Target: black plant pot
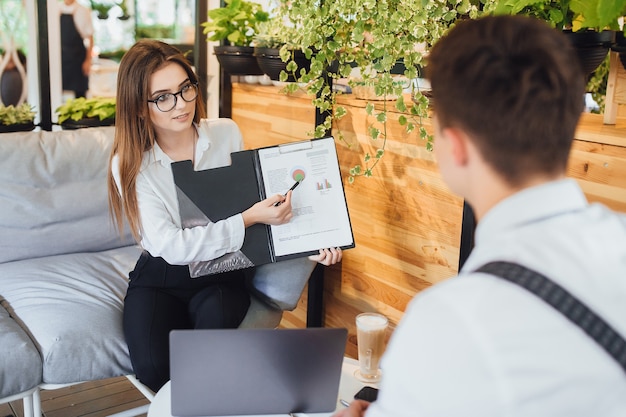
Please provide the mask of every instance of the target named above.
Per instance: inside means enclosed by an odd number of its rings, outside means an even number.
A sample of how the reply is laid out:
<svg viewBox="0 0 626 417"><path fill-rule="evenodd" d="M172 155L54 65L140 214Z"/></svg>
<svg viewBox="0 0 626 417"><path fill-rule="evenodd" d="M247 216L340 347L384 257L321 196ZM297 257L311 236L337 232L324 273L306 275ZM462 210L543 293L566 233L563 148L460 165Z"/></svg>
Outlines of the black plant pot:
<svg viewBox="0 0 626 417"><path fill-rule="evenodd" d="M254 47L254 55L263 73L269 76L273 81L280 81L280 74L282 70L286 70L287 63L283 62L280 57L279 48L270 48ZM305 68L308 72L310 68L310 60L306 58L303 52L299 50L295 50L293 53L293 58L298 66L298 70L295 72L299 73L301 68ZM287 80L289 82L294 82L297 80L290 74Z"/></svg>
<svg viewBox="0 0 626 417"><path fill-rule="evenodd" d="M398 59L390 69L389 73L395 75L404 75L404 74L406 70L406 66L404 62L404 59ZM422 75L424 72L423 67L419 66L416 66L418 76ZM351 65L354 69L358 66L354 61Z"/></svg>
<svg viewBox="0 0 626 417"><path fill-rule="evenodd" d="M576 49L579 58L586 77L593 73L606 57L611 46L614 42L615 38L615 31L606 30L601 32L589 31L576 32L564 31Z"/></svg>
<svg viewBox="0 0 626 417"><path fill-rule="evenodd" d="M99 119L99 117L92 117L88 118L84 118L76 121L71 119L69 119L60 124L61 128L65 130L72 130L84 128L95 127L111 126L115 124L115 118L109 118L102 120Z"/></svg>
<svg viewBox="0 0 626 417"><path fill-rule="evenodd" d="M620 31L616 33L615 41L611 48L613 51L617 52L621 63L624 68L626 68L626 39L623 32Z"/></svg>
<svg viewBox="0 0 626 417"><path fill-rule="evenodd" d="M259 66L254 55L254 48L247 46L238 46L226 45L224 46L216 46L214 49L214 53L225 72L231 75L261 75L264 73Z"/></svg>
<svg viewBox="0 0 626 417"><path fill-rule="evenodd" d="M21 132L28 131L32 131L35 127L34 123L33 122L29 122L29 123L6 125L0 124L0 133Z"/></svg>

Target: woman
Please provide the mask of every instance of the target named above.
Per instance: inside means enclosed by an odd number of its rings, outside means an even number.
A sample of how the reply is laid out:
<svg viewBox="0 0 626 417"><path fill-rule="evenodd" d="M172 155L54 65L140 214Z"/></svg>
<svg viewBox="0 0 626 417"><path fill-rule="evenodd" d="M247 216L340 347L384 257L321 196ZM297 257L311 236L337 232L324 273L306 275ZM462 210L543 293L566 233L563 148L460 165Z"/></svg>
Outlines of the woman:
<svg viewBox="0 0 626 417"><path fill-rule="evenodd" d="M230 153L241 150L243 141L238 127L229 119L206 120L196 76L184 57L176 48L159 41L145 40L135 44L123 57L118 72L116 127L108 184L111 210L120 231L127 224L144 251L131 274L124 308L124 329L135 374L141 382L156 392L169 378L168 338L170 330L192 328L236 328L246 314L250 301L244 270L190 279L189 263L214 259L241 248L246 228L257 223L280 225L291 220L291 193L272 196L255 204L244 212L215 223L187 228L181 226L176 193L170 163L190 159L197 171L230 164ZM316 262L328 265L341 261L342 252L338 249L323 249L318 255L284 263L283 273L276 264L256 268L255 275L264 270L293 277L294 268L310 272ZM306 282L301 282L295 295L296 301Z"/></svg>

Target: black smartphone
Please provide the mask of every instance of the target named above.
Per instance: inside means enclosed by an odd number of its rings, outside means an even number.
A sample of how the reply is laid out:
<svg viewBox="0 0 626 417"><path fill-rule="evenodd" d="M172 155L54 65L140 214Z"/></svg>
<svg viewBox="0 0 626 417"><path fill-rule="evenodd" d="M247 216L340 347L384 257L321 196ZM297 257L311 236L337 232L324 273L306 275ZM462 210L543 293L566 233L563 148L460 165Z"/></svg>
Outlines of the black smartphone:
<svg viewBox="0 0 626 417"><path fill-rule="evenodd" d="M365 386L354 395L354 398L364 400L369 402L373 402L377 399L378 389L373 387L367 386Z"/></svg>

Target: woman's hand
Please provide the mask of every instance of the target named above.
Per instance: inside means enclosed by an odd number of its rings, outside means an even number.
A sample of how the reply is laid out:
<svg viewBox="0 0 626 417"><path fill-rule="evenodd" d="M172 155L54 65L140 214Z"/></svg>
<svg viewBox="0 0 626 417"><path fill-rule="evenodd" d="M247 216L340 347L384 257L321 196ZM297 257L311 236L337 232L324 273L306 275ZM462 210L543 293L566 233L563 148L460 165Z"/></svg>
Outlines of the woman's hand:
<svg viewBox="0 0 626 417"><path fill-rule="evenodd" d="M273 225L280 225L289 222L293 216L292 214L291 199L292 190L285 195L287 196L277 195L273 196L259 202L243 212L242 215L245 227L248 227L258 223Z"/></svg>
<svg viewBox="0 0 626 417"><path fill-rule="evenodd" d="M343 409L333 415L332 417L360 417L364 416L365 412L371 403L363 400L353 400L348 408Z"/></svg>
<svg viewBox="0 0 626 417"><path fill-rule="evenodd" d="M334 248L320 249L320 250L318 255L312 255L308 257L308 259L317 262L326 266L332 265L337 263L341 261L342 257L342 252L341 248Z"/></svg>

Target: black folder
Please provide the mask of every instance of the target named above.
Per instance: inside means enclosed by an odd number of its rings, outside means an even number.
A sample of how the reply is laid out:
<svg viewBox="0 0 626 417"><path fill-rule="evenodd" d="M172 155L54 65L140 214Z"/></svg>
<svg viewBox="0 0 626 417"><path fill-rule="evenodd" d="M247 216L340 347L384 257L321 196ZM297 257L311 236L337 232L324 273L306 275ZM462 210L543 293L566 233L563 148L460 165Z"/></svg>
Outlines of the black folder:
<svg viewBox="0 0 626 417"><path fill-rule="evenodd" d="M295 220L299 215L307 218L301 236L297 230L280 238L281 226L256 224L246 229L244 242L240 251L212 260L191 264L190 269L194 277L256 266L288 259L316 254L321 247L339 247L346 249L354 247L354 240L333 137L326 137L307 141L231 153L231 165L200 171L194 171L191 160L172 163L172 169L177 189L182 227L191 227L219 221L246 210L257 202L266 198L269 180L282 186L280 193L284 193L293 182L293 178L302 179L301 185L291 194ZM299 193L306 205L301 208L295 207L298 197L295 193ZM325 228L329 218L338 222L335 227ZM281 246L280 253L276 253L275 242ZM292 221L296 230L298 220ZM264 173L272 178L264 178Z"/></svg>

